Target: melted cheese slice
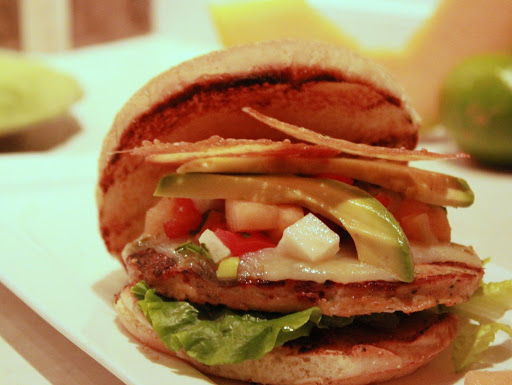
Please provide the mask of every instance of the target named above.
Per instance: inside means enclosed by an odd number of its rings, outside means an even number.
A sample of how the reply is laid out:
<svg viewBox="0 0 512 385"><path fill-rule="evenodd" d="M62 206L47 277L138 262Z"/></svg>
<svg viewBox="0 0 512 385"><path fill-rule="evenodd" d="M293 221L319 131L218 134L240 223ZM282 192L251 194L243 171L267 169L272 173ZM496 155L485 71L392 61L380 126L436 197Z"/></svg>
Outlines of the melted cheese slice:
<svg viewBox="0 0 512 385"><path fill-rule="evenodd" d="M355 249L352 244L341 245L339 252L335 258L315 262L301 260L278 254L275 248L264 249L245 255L241 258L238 273L240 278L270 281L277 281L289 279L322 283L330 281L344 284L369 281L399 281L396 277L384 270L358 261ZM444 263L449 262L462 263L470 266L481 267L482 262L472 248L453 243L425 246L411 244L411 249L415 265L431 263ZM150 247L165 255L176 255L175 250L181 243L172 242L154 238L147 238L142 242L136 241L127 245L123 253L125 260L130 254ZM185 258L181 254L179 258Z"/></svg>
<svg viewBox="0 0 512 385"><path fill-rule="evenodd" d="M275 281L290 279L322 283L328 280L339 283L349 283L380 280L389 281L399 281L396 277L382 269L359 262L353 247L342 247L336 258L323 261L308 262L276 254L273 249L264 249L246 256L241 261L238 272L239 276L249 279L257 279ZM481 268L482 262L471 248L452 243L432 246L426 246L410 245L415 264L451 262L462 263Z"/></svg>

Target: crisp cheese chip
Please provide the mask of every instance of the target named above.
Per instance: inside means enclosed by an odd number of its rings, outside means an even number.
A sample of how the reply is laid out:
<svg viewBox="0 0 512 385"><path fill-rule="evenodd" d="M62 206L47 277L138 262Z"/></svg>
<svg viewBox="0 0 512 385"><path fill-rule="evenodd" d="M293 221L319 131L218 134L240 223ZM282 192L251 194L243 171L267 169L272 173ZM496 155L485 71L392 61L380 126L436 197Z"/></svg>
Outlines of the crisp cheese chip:
<svg viewBox="0 0 512 385"><path fill-rule="evenodd" d="M297 139L307 142L326 146L344 153L353 155L376 158L398 161L431 160L438 160L460 158L466 158L470 156L464 153L448 154L441 154L428 151L424 149L416 151L403 148L392 148L375 146L359 143L355 143L345 140L326 136L305 128L286 123L265 115L249 107L244 107L243 111L254 118L271 127Z"/></svg>
<svg viewBox="0 0 512 385"><path fill-rule="evenodd" d="M297 156L309 158L320 158L333 157L339 154L341 151L320 145L313 145L305 143L293 143L289 140L279 141L274 141L267 139L259 139L255 140L247 139L225 139L218 136L213 136L208 139L192 143L188 142L164 143L157 140L153 142L145 141L142 146L129 151L133 155L137 155L144 156L146 160L153 163L176 164L180 164L194 159L224 156L247 156L252 155L281 157L282 156Z"/></svg>

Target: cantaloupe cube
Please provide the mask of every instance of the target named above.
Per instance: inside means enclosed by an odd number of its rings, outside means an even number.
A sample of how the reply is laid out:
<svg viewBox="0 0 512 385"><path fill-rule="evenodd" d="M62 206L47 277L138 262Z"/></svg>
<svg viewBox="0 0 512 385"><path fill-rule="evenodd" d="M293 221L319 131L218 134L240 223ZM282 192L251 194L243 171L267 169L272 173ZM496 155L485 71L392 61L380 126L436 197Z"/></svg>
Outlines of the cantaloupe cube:
<svg viewBox="0 0 512 385"><path fill-rule="evenodd" d="M235 200L226 200L225 204L226 222L227 220L228 229L234 232L270 230L276 227L279 216L278 206L255 202Z"/></svg>
<svg viewBox="0 0 512 385"><path fill-rule="evenodd" d="M333 258L339 250L340 237L312 213L309 213L301 219L285 229L282 237L277 247L278 253L282 253L291 257L308 261L318 261Z"/></svg>
<svg viewBox="0 0 512 385"><path fill-rule="evenodd" d="M224 201L221 199L192 199L197 210L201 213L203 213L209 210L223 210Z"/></svg>
<svg viewBox="0 0 512 385"><path fill-rule="evenodd" d="M422 244L427 244L429 245L438 243L437 237L431 228L429 217L426 212L418 215L413 215L402 217L400 220L400 224L404 232L409 240L418 242Z"/></svg>
<svg viewBox="0 0 512 385"><path fill-rule="evenodd" d="M293 205L278 205L278 218L274 229L267 231L267 235L276 243L280 240L285 229L299 220L304 217L304 212L302 207Z"/></svg>
<svg viewBox="0 0 512 385"><path fill-rule="evenodd" d="M164 222L168 220L172 216L174 204L175 204L173 198L161 198L157 203L146 212L144 232L146 234L157 236L164 233L163 226Z"/></svg>
<svg viewBox="0 0 512 385"><path fill-rule="evenodd" d="M512 384L512 370L505 370L501 371L470 371L466 374L465 379L464 385L508 385Z"/></svg>
<svg viewBox="0 0 512 385"><path fill-rule="evenodd" d="M277 229L283 231L288 227L304 217L304 212L302 207L291 205L279 205L278 208L279 211L278 216Z"/></svg>

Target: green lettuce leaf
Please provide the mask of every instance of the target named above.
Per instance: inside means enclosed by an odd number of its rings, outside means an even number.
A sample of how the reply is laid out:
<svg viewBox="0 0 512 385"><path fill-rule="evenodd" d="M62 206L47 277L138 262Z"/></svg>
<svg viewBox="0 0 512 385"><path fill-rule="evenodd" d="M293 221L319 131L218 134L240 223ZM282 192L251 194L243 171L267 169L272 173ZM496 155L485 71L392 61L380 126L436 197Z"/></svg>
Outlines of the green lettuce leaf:
<svg viewBox="0 0 512 385"><path fill-rule="evenodd" d="M500 282L482 283L479 289L476 291L468 302L454 306L453 311L459 315L462 319L461 326L453 343L452 360L456 371L460 371L478 360L481 353L487 350L494 341L495 337L498 332L506 332L512 339L512 326L497 322L506 312L512 309L512 279Z"/></svg>
<svg viewBox="0 0 512 385"><path fill-rule="evenodd" d="M463 370L469 365L478 361L480 354L487 350L494 341L497 333L501 331L507 333L512 339L512 327L502 323L494 322L482 324L477 324L466 322L460 329L453 343L452 358L454 367L457 372Z"/></svg>
<svg viewBox="0 0 512 385"><path fill-rule="evenodd" d="M291 340L308 335L314 327L323 328L342 327L352 323L354 318L334 317L322 316L317 306L304 311L285 315L251 312L252 313L237 312L221 307L193 305L184 301L172 301L159 296L143 282L139 282L132 290L142 311L166 346L173 351L184 350L191 358L208 365L236 363L251 359L258 359L275 348ZM468 302L449 308L440 305L436 310L440 312L453 311L461 317L461 326L454 341L452 358L455 369L461 371L474 362L478 361L479 357L494 341L497 333L504 332L512 338L512 327L498 321L508 310L512 309L512 280L483 284ZM394 314L386 315L375 314L370 316L358 317L358 321L383 328L392 329L397 326L398 320Z"/></svg>
<svg viewBox="0 0 512 385"><path fill-rule="evenodd" d="M481 323L486 323L495 321L501 318L507 311L512 309L512 280L506 280L506 281L486 283L482 283L478 290L472 296L468 302L456 306L455 310L459 315L479 321Z"/></svg>
<svg viewBox="0 0 512 385"><path fill-rule="evenodd" d="M187 302L165 300L158 295L143 282L140 282L131 289L138 300L139 306L164 344L173 351L184 350L189 356L202 363L209 365L236 363L251 359L258 359L275 348L291 340L308 335L313 327L325 327L332 324L342 326L351 322L352 318L326 317L328 321L321 322L322 318L320 308L314 307L300 312L284 315L270 315L253 312L249 313L238 313L228 309L219 307L193 305Z"/></svg>

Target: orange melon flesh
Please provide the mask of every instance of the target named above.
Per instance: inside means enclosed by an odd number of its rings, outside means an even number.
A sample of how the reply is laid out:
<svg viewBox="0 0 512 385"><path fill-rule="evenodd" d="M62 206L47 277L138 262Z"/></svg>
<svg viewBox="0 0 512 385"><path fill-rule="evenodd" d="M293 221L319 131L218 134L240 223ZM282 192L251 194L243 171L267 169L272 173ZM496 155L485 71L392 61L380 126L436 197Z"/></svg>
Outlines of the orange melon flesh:
<svg viewBox="0 0 512 385"><path fill-rule="evenodd" d="M225 206L226 220L229 229L234 232L254 231L269 230L275 228L277 222L279 217L279 210L277 205L267 204L258 202L235 200L227 199Z"/></svg>
<svg viewBox="0 0 512 385"><path fill-rule="evenodd" d="M465 379L464 385L508 385L512 384L512 370L506 370L502 371L470 371L466 374Z"/></svg>
<svg viewBox="0 0 512 385"><path fill-rule="evenodd" d="M404 48L403 52L393 53L365 52L365 54L384 65L399 81L412 99L412 104L423 119L424 126L432 125L438 122L439 116L439 91L449 70L463 59L469 56L484 52L503 51L512 49L512 2L508 0L494 0L492 4L479 0L466 0L462 3L456 0L444 0L433 14L417 31Z"/></svg>

